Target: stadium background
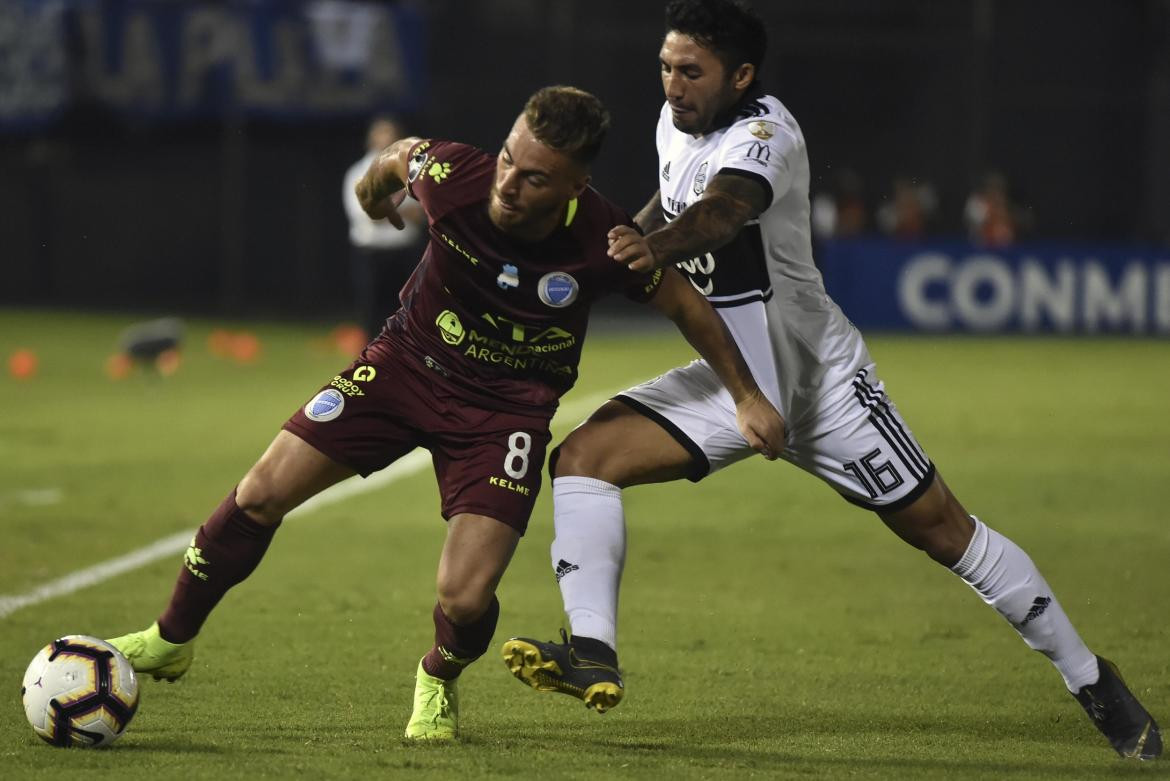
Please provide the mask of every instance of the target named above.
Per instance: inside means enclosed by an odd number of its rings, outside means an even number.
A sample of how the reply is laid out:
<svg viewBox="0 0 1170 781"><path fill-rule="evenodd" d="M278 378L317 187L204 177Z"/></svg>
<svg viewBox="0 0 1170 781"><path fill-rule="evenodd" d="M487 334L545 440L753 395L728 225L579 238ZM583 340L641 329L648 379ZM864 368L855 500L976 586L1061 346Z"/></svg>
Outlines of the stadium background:
<svg viewBox="0 0 1170 781"><path fill-rule="evenodd" d="M526 96L545 83L573 83L598 93L612 109L615 129L594 174L598 186L633 212L655 186L652 128L662 98L654 61L662 24L660 3L607 0L438 0L392 3L135 0L2 1L0 11L0 248L4 270L0 303L230 315L343 316L349 300L344 217L337 197L341 173L361 152L365 122L377 110L398 113L411 133L454 137L494 149ZM1146 296L1146 317L1112 316L1098 330L1170 333L1170 271L1160 283L1170 232L1170 7L1168 0L892 2L790 0L757 3L770 28L771 48L762 79L798 116L810 145L814 193L830 194L842 170L856 173L869 217L889 201L891 181L900 176L932 186L938 203L925 240L964 238L964 199L988 171L1003 172L1031 225L1025 234L1049 267L1084 243L1142 261L1144 279L1125 281L1122 257L1107 266L1106 310ZM848 248L844 259L822 247L831 286L863 258L892 251L881 243ZM911 317L870 319L842 290L834 290L861 326L920 327ZM1018 316L984 328L1021 328ZM1078 322L1060 330L1097 330Z"/></svg>

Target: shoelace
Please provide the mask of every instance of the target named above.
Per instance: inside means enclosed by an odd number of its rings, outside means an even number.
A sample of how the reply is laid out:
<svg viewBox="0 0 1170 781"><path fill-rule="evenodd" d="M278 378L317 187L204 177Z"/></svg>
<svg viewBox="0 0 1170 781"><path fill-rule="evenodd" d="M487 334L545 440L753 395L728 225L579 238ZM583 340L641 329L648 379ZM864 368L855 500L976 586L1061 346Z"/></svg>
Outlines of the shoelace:
<svg viewBox="0 0 1170 781"><path fill-rule="evenodd" d="M450 700L448 699L445 686L440 686L430 693L427 702L427 708L433 712L432 724L437 724L439 717L450 717ZM435 706L437 700L437 708Z"/></svg>

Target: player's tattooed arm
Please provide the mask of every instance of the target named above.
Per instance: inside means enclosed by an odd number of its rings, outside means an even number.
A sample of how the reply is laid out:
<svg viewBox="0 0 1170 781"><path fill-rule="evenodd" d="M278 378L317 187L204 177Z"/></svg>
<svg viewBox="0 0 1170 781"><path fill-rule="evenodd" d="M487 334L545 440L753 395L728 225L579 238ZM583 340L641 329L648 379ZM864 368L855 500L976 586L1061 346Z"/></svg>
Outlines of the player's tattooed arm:
<svg viewBox="0 0 1170 781"><path fill-rule="evenodd" d="M404 198L410 151L421 139L414 137L402 138L388 147L376 156L369 168L355 186L355 193L363 209L371 219L388 219L395 227L402 229L405 223L397 208Z"/></svg>
<svg viewBox="0 0 1170 781"><path fill-rule="evenodd" d="M736 405L737 425L748 444L769 459L776 458L784 448L785 432L783 419L759 388L737 345L722 319L699 292L675 269L666 269L656 295L650 301L651 305L672 320L685 338L707 362L728 391Z"/></svg>
<svg viewBox="0 0 1170 781"><path fill-rule="evenodd" d="M660 191L656 190L653 196L634 218L635 222L645 235L665 226L667 222L661 206L661 196Z"/></svg>
<svg viewBox="0 0 1170 781"><path fill-rule="evenodd" d="M639 271L648 271L705 254L725 245L735 237L747 221L756 217L769 205L766 188L753 178L731 174L718 174L712 178L701 200L687 208L679 217L644 236L625 226L618 226L609 232L609 256Z"/></svg>

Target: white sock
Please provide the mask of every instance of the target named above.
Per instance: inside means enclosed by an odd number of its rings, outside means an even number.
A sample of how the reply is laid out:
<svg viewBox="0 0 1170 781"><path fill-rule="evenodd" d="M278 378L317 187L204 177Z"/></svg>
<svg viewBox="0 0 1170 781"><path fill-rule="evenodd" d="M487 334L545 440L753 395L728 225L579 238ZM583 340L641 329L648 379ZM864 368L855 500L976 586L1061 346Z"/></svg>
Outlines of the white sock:
<svg viewBox="0 0 1170 781"><path fill-rule="evenodd" d="M1074 693L1082 687L1096 682L1098 678L1098 665L1095 657L1080 638L1048 585L1028 555L1010 540L971 516L975 524L975 530L967 551L952 570L973 588L983 599L1011 623L1029 647L1046 655L1063 677L1067 688Z"/></svg>
<svg viewBox="0 0 1170 781"><path fill-rule="evenodd" d="M619 586L625 558L626 538L621 492L617 486L591 478L572 476L553 479L555 537L550 549L552 564L558 580L572 634L601 640L616 651L616 630Z"/></svg>

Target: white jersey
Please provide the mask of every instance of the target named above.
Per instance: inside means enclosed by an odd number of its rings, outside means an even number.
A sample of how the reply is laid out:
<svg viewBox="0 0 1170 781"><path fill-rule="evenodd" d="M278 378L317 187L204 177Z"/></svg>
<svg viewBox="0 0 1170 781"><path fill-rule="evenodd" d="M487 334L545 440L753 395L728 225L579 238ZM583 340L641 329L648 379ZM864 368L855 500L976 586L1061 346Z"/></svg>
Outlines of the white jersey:
<svg viewBox="0 0 1170 781"><path fill-rule="evenodd" d="M809 215L809 163L804 139L796 120L776 98L766 95L744 101L731 122L697 138L674 128L668 103L663 106L657 127L661 204L668 221L702 198L709 179L718 174L746 176L761 183L769 193L769 207L755 220L748 222L732 242L710 254L678 264L691 283L708 298L727 324L760 387L792 426L814 411L818 400L836 387L849 387L860 369L872 363L860 334L826 293L812 255Z"/></svg>

